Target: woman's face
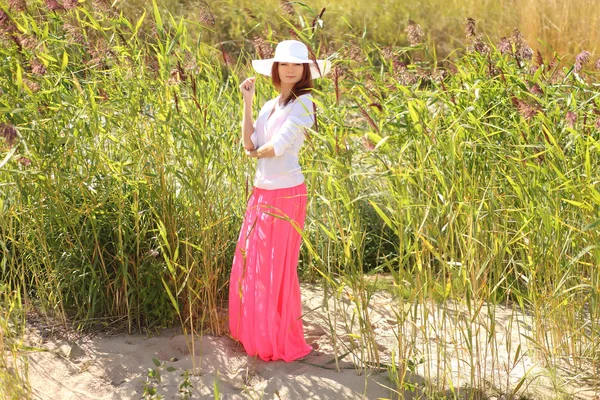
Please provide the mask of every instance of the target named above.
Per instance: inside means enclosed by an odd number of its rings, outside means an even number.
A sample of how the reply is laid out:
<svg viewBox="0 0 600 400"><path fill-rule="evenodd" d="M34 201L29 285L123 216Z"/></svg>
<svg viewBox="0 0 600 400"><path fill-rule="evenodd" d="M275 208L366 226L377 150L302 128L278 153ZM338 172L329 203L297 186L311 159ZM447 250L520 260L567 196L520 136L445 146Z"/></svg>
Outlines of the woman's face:
<svg viewBox="0 0 600 400"><path fill-rule="evenodd" d="M301 63L296 64L292 63L279 63L278 67L278 71L280 79L282 84L294 84L300 81L302 78L304 67Z"/></svg>

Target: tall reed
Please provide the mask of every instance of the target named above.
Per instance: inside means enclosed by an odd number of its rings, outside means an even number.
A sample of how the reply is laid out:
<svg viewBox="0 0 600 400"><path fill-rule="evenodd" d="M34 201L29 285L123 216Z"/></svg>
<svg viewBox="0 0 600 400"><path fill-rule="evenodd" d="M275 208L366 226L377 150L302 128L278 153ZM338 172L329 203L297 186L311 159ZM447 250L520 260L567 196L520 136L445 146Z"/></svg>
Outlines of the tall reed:
<svg viewBox="0 0 600 400"><path fill-rule="evenodd" d="M388 368L397 392L409 387L411 373L427 378L420 390L429 395L461 387L519 393L526 387L524 380L515 382L488 369L483 359L510 370L529 356L556 370L568 363L590 382L600 369L600 280L599 107L597 74L583 52L575 65L566 67L534 53L519 31L509 30L495 48L469 20L464 55L442 63L412 22L413 45L381 47L357 35L346 42L330 43L317 20L328 12L297 8L294 18L283 16L286 29L259 36L264 45L292 35L306 42L318 57L331 53L335 74L318 83L319 130L311 132L301 159L311 194L300 267L303 278L322 282L327 300L325 317L332 331L337 357L351 356L359 369ZM2 3L1 89L0 224L1 274L5 292L4 310L36 309L62 321L91 327L106 320L130 332L178 323L191 333L222 332L228 273L254 169L239 146L239 81L247 74L255 37L242 47L228 42L212 48L202 38L210 37L214 9L200 25L166 14L156 5L137 20L129 20L113 10L79 4L51 11L40 3L29 4L28 12L16 12ZM374 276L390 275L389 291L395 296L394 319L397 345L391 358L378 349ZM523 341L530 349L526 354L498 331L518 322L523 312L530 313L532 334ZM267 82L259 78L257 107L274 94ZM438 343L429 339L442 334L448 341ZM26 386L10 389L15 397ZM5 317L2 327L15 328Z"/></svg>

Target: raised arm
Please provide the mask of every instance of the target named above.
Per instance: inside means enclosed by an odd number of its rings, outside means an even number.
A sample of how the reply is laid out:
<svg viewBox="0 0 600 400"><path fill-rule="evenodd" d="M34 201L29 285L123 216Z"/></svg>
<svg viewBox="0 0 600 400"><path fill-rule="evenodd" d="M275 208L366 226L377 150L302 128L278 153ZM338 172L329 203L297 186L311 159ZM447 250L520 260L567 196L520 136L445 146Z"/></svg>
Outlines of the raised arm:
<svg viewBox="0 0 600 400"><path fill-rule="evenodd" d="M243 81L239 86L243 96L243 107L242 130L242 141L244 148L248 151L255 148L255 144L252 140L252 136L254 132L254 124L252 114L252 103L255 91L255 77L250 77Z"/></svg>

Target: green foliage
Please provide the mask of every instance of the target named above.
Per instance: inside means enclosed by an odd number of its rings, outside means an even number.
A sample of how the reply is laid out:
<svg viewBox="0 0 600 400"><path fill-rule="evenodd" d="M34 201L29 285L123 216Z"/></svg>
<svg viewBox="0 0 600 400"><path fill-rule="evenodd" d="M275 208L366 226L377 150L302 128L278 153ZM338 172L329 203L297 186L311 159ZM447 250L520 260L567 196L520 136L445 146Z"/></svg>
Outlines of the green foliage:
<svg viewBox="0 0 600 400"><path fill-rule="evenodd" d="M182 400L190 400L192 397L193 393L192 391L194 387L191 383L190 380L190 374L188 370L186 370L179 376L183 376L183 379L179 386L178 390Z"/></svg>
<svg viewBox="0 0 600 400"><path fill-rule="evenodd" d="M144 390L142 396L144 399L151 400L155 400L164 399L164 396L159 394L159 390L158 389L162 381L161 371L164 369L168 372L173 372L177 370L175 367L170 366L166 367L166 362L162 362L155 358L151 358L155 368L148 368L147 378L144 382ZM188 389L191 388L188 377L188 372L187 369L183 375L184 379L180 386ZM184 393L183 398L186 398Z"/></svg>
<svg viewBox="0 0 600 400"><path fill-rule="evenodd" d="M382 48L358 36L340 44L331 57L336 66L330 78L317 83L319 131L310 132L302 157L310 199L300 270L309 279L322 279L329 295L356 306L355 319L346 322L351 344L339 343L369 366L381 364L368 309L374 291L367 275L390 274L390 291L399 294L398 322L411 317L402 305L452 299L462 301L476 317L481 303L513 303L534 314L536 352L548 358L568 356L581 363L598 363L600 336L600 191L600 131L597 75L585 69L563 68L556 62L530 62L517 54L471 50L441 65L428 45ZM0 140L0 275L7 288L52 316L84 323L103 316L126 321L129 331L178 323L220 333L219 309L226 298L229 269L254 169L239 145L240 79L245 76L250 55L241 47L236 62L224 47L213 48L187 31L195 24L166 15L157 8L136 20L95 11L84 5L61 14L46 12L36 4L28 12L7 14L14 30L4 31L0 59L0 121L4 138ZM319 31L306 26L317 13L306 8L298 18L281 21L313 46L319 56L328 50ZM268 82L259 76L257 108L275 93ZM420 358L400 347L398 362L420 362ZM8 138L9 127L16 127L17 137ZM160 380L160 374L152 369L150 379ZM147 396L157 395L149 385Z"/></svg>
<svg viewBox="0 0 600 400"><path fill-rule="evenodd" d="M27 358L23 355L24 347L20 338L24 332L24 316L20 303L22 299L18 291L9 289L11 288L5 283L0 283L0 392L0 398L14 400L22 399L31 396L27 374Z"/></svg>

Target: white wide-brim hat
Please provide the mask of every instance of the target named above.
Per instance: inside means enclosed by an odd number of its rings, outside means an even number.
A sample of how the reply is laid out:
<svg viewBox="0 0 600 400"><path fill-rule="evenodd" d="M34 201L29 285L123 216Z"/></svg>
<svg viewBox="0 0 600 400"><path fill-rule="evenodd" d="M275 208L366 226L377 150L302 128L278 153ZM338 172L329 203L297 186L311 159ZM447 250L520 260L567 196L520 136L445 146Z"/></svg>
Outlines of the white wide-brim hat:
<svg viewBox="0 0 600 400"><path fill-rule="evenodd" d="M308 47L304 43L294 40L287 40L279 43L276 48L274 57L270 59L258 60L252 60L252 65L256 72L267 76L271 76L271 70L274 62L293 63L309 63L310 65L311 75L312 79L320 78L328 73L331 68L331 62L328 60L316 60L318 67L315 64L309 57Z"/></svg>

